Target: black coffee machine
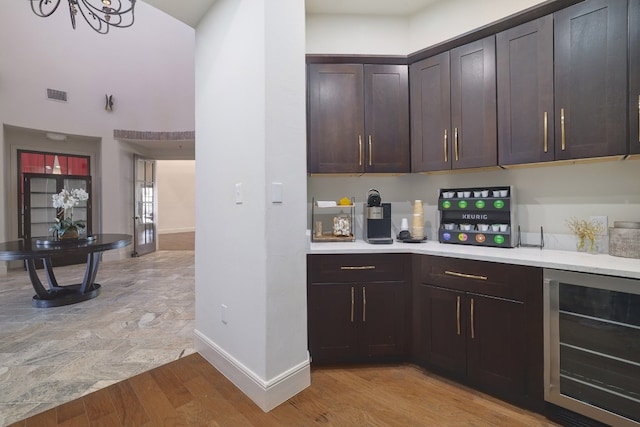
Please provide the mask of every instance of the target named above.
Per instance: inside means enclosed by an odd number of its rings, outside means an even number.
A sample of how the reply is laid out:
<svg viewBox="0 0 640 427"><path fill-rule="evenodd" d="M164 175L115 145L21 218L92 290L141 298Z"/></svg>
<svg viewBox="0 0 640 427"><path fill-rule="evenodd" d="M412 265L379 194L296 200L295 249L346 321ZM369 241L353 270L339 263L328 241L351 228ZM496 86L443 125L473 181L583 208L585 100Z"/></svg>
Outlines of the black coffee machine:
<svg viewBox="0 0 640 427"><path fill-rule="evenodd" d="M365 241L371 244L390 244L394 242L391 236L391 203L381 203L380 193L374 189L370 189L367 194L367 200L364 206L364 226L363 237Z"/></svg>

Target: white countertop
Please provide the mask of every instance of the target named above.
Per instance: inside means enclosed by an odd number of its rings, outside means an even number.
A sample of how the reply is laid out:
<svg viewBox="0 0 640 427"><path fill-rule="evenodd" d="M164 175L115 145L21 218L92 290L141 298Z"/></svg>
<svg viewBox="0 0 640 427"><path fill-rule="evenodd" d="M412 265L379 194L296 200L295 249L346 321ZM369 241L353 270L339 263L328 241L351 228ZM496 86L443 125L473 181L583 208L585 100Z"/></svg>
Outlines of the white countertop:
<svg viewBox="0 0 640 427"><path fill-rule="evenodd" d="M591 254L572 251L532 248L498 248L448 244L431 241L420 243L404 243L395 241L391 244L369 244L361 240L353 242L309 242L308 254L409 253L431 255L523 265L623 277L640 279L640 259L616 257L605 254Z"/></svg>

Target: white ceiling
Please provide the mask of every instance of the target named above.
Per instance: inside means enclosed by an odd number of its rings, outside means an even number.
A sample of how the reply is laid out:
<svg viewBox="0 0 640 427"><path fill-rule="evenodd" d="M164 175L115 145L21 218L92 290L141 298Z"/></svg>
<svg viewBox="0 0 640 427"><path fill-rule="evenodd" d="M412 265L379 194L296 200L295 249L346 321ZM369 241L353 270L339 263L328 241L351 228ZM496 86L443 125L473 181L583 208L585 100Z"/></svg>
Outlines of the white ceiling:
<svg viewBox="0 0 640 427"><path fill-rule="evenodd" d="M443 0L306 0L305 5L307 13L320 14L355 14L401 16L411 15L432 3ZM143 0L148 4L157 8L185 23L195 28L202 17L216 0Z"/></svg>

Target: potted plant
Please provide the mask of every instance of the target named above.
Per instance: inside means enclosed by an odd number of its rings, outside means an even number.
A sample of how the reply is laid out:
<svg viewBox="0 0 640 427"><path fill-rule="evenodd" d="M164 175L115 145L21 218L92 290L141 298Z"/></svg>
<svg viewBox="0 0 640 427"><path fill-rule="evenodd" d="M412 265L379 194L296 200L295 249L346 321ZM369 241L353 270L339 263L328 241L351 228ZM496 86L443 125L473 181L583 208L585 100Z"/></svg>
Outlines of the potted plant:
<svg viewBox="0 0 640 427"><path fill-rule="evenodd" d="M88 200L89 196L85 190L80 188L71 190L63 189L59 193L52 195L53 208L63 209L62 220L58 214L55 219L56 223L49 230L53 232L55 238L60 239L71 239L78 238L79 234L79 230L83 229L87 226L83 220L73 220L73 208L83 201Z"/></svg>
<svg viewBox="0 0 640 427"><path fill-rule="evenodd" d="M604 227L601 223L592 221L582 220L573 217L567 220L567 227L575 234L578 239L577 246L577 250L582 252L597 253L598 249L596 243L599 236L605 231Z"/></svg>

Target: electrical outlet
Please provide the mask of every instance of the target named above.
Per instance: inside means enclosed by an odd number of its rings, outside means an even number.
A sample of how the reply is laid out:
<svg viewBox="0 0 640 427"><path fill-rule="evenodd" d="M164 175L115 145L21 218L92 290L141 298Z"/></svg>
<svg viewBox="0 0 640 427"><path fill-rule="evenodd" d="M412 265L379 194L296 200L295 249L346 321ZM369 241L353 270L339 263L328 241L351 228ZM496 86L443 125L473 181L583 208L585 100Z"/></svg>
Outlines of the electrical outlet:
<svg viewBox="0 0 640 427"><path fill-rule="evenodd" d="M608 234L608 217L606 216L591 216L590 218L590 222L595 223L601 223L604 229L602 236L607 236Z"/></svg>

